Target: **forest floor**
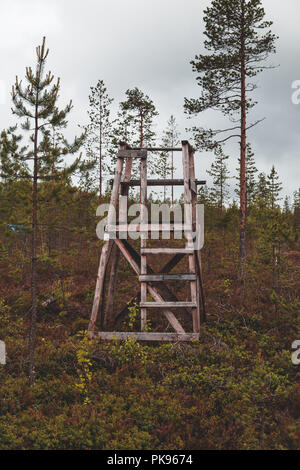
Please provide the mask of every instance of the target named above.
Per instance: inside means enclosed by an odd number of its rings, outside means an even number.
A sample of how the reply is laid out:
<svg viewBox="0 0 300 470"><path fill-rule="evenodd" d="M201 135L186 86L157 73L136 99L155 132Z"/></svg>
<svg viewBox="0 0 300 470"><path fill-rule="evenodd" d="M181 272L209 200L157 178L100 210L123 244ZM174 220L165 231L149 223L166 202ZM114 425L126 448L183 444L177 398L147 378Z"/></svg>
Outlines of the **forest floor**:
<svg viewBox="0 0 300 470"><path fill-rule="evenodd" d="M0 297L0 338L7 343L7 365L0 368L0 449L277 449L300 449L300 397L299 390L300 366L293 365L291 359L291 344L298 338L300 303L297 294L300 290L300 266L298 249L284 254L284 264L280 276L280 290L272 289L272 273L269 266L253 255L248 264L247 289L242 289L238 279L238 258L234 239L215 245L212 237L203 250L203 262L207 310L207 322L201 326L200 341L189 343L139 343L133 340L122 342L93 342L85 335L92 303L98 259L93 254L100 251L95 243L80 247L80 257L71 250L60 255L60 270L51 268L46 257L39 265L39 313L35 357L36 384L31 388L28 383L28 333L30 310L30 286L23 268L1 264ZM129 265L121 258L114 312L119 311L136 291L138 283ZM139 328L139 312L133 308L130 319L122 318L114 328L135 331ZM153 331L168 327L154 311L150 326ZM185 299L186 291L175 286L180 298ZM189 328L189 318L181 317L184 327ZM152 265L156 270L163 261L159 258ZM185 272L185 267L179 264L174 272Z"/></svg>

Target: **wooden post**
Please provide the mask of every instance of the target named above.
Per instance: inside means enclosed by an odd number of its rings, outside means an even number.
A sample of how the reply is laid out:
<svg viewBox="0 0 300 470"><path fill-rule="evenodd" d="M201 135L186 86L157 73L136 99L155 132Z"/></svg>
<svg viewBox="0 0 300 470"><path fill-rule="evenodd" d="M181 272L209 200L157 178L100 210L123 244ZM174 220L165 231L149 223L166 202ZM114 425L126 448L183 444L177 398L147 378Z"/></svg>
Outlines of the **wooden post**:
<svg viewBox="0 0 300 470"><path fill-rule="evenodd" d="M189 226L193 225L191 192L189 183L190 177L190 164L189 151L190 153L189 145L187 141L182 141L182 160L183 164L184 186L185 217L185 223ZM194 308L192 309L193 325L193 331L197 334L200 330L200 326L198 316L199 310ZM197 302L197 281L190 281L191 297L191 302ZM196 273L196 267L194 254L189 255L189 267L190 273ZM186 234L188 248L193 248L193 242L191 233L188 231Z"/></svg>
<svg viewBox="0 0 300 470"><path fill-rule="evenodd" d="M117 282L117 275L120 253L118 247L114 244L111 256L111 266L109 284L106 305L104 317L104 327L106 327L109 321L113 316L114 300ZM127 158L126 160L124 176L124 183L128 183L131 178L132 166L133 158ZM127 207L123 207L120 201L120 208L119 221L122 223L125 219L127 222ZM127 197L129 190L129 186L125 184L126 185L121 185L121 196ZM120 150L126 150L129 146L123 142L120 146ZM123 232L120 232L119 237L123 236Z"/></svg>
<svg viewBox="0 0 300 470"><path fill-rule="evenodd" d="M141 224L148 224L147 208L146 203L147 205L147 162L146 158L142 158L140 164L141 193L141 208L140 212L141 218ZM140 273L146 276L147 272L147 256L141 252L141 269ZM147 308L141 308L141 331L145 331L147 319ZM141 282L141 302L146 302L147 298L147 282ZM148 232L141 232L141 249L146 248Z"/></svg>
<svg viewBox="0 0 300 470"><path fill-rule="evenodd" d="M112 240L108 240L104 245L102 249L101 254L98 273L97 279L94 299L92 311L88 329L89 332L94 332L100 304L103 294L104 280L109 256L109 252L112 245ZM120 185L123 167L123 158L119 157L117 160L117 165L111 197L111 201L108 213L107 222L108 225L111 225L114 220L115 213L117 205Z"/></svg>
<svg viewBox="0 0 300 470"><path fill-rule="evenodd" d="M202 322L205 322L206 320L206 310L205 293L203 283L203 278L202 265L201 254L199 250L198 254L199 272L200 273L199 280L201 297L202 309L201 314L201 318Z"/></svg>
<svg viewBox="0 0 300 470"><path fill-rule="evenodd" d="M200 250L195 250L195 261L198 274L197 279L197 287L198 309L198 315L199 323L200 325L200 320L204 322L206 319L205 294L204 295L203 279L201 258L201 254ZM194 150L190 149L189 155L190 169L190 176L191 180L195 181ZM193 220L196 222L197 214L197 195L195 191L191 191L192 201ZM200 309L200 305L199 298L201 298L201 312Z"/></svg>
<svg viewBox="0 0 300 470"><path fill-rule="evenodd" d="M194 264L193 269L195 266L195 271L198 274L196 282L196 288L197 310L197 319L196 324L198 328L198 331L199 333L200 321L200 269L198 257L199 253L198 246L196 246L194 253ZM197 223L196 225L197 219L197 194L194 190L190 189L191 200L192 206L192 218L193 232L196 233L196 237L200 236L200 234L197 234L198 228ZM195 180L194 152L194 150L190 148L189 151L189 174L190 182L194 182ZM199 241L196 239L196 244ZM192 185L189 186L192 188Z"/></svg>
<svg viewBox="0 0 300 470"><path fill-rule="evenodd" d="M103 327L106 328L110 320L113 316L114 300L115 291L117 280L117 269L119 261L119 256L120 252L116 244L114 242L113 245L111 255L111 262L110 275L108 289L107 298L104 317Z"/></svg>

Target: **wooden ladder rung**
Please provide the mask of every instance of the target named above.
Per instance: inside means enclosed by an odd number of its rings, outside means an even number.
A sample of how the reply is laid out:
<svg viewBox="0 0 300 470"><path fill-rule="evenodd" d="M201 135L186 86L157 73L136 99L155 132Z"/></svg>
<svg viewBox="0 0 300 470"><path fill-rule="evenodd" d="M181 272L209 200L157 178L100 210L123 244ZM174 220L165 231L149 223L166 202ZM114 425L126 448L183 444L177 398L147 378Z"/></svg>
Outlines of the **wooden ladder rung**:
<svg viewBox="0 0 300 470"><path fill-rule="evenodd" d="M145 150L136 150L129 149L125 150L119 150L117 156L123 158L147 158L147 151Z"/></svg>
<svg viewBox="0 0 300 470"><path fill-rule="evenodd" d="M184 184L184 180L182 179L161 179L163 180L148 179L147 182L147 186L183 186ZM128 182L121 182L121 186L127 186L131 187L140 186L140 180L131 180ZM194 191L198 184L199 185L205 185L207 181L203 180L194 180L191 184L192 190L193 188ZM111 184L113 183L113 180L110 180Z"/></svg>
<svg viewBox="0 0 300 470"><path fill-rule="evenodd" d="M172 224L174 223L166 224L159 224L152 223L148 224L117 224L119 225L111 224L106 226L105 231L109 233L113 232L160 232L179 231L192 232L193 230L192 225L182 224Z"/></svg>
<svg viewBox="0 0 300 470"><path fill-rule="evenodd" d="M140 302L140 307L143 308L197 308L197 302L183 302L177 301L179 302Z"/></svg>
<svg viewBox="0 0 300 470"><path fill-rule="evenodd" d="M95 333L90 333L90 337L97 337L103 340L119 340L123 341L129 338L135 339L139 341L175 341L173 342L182 341L188 341L199 340L199 333L183 333L145 332L99 332Z"/></svg>
<svg viewBox="0 0 300 470"><path fill-rule="evenodd" d="M194 250L193 249L183 248L143 248L145 249L141 249L141 254L183 254L190 255L194 254Z"/></svg>
<svg viewBox="0 0 300 470"><path fill-rule="evenodd" d="M153 282L172 281L177 281L175 280L182 281L195 281L196 279L196 274L152 274L150 275L140 275L139 277L139 281L142 282Z"/></svg>

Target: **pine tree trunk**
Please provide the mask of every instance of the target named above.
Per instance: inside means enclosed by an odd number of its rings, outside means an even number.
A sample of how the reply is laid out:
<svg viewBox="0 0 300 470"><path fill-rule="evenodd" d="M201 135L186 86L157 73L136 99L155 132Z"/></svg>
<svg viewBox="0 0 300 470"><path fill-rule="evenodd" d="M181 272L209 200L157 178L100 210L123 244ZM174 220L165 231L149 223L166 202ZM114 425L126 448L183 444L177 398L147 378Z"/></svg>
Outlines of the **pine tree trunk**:
<svg viewBox="0 0 300 470"><path fill-rule="evenodd" d="M30 385L33 385L35 381L34 360L35 339L37 312L37 274L36 276L37 268L37 190L38 168L38 157L37 153L38 135L38 93L37 93L35 112L34 150L34 166L33 179L32 202L32 248L31 271L31 296L32 300L30 329L29 340L29 379Z"/></svg>
<svg viewBox="0 0 300 470"><path fill-rule="evenodd" d="M140 148L143 148L143 141L144 137L143 133L144 135L143 128L143 116L141 112L140 117ZM141 185L140 188L139 202L141 202Z"/></svg>
<svg viewBox="0 0 300 470"><path fill-rule="evenodd" d="M102 107L101 98L100 100L100 114L99 133L99 204L103 203L102 202Z"/></svg>
<svg viewBox="0 0 300 470"><path fill-rule="evenodd" d="M140 148L144 147L143 146L144 135L142 134L144 134L143 129L143 116L141 113L140 118Z"/></svg>
<svg viewBox="0 0 300 470"><path fill-rule="evenodd" d="M221 169L220 188L220 212L222 216L223 213L223 169Z"/></svg>
<svg viewBox="0 0 300 470"><path fill-rule="evenodd" d="M246 254L246 195L247 191L246 178L246 81L245 58L245 41L243 27L244 29L244 21L242 25L241 48L241 133L240 166L240 271L241 281L245 284L246 274L245 270ZM242 10L244 14L245 1L242 1Z"/></svg>
<svg viewBox="0 0 300 470"><path fill-rule="evenodd" d="M172 150L171 155L171 178L173 181L174 177L174 153ZM171 189L171 194L172 208L174 205L174 188L172 184ZM174 146L174 142L172 137L172 142L171 144L173 149Z"/></svg>

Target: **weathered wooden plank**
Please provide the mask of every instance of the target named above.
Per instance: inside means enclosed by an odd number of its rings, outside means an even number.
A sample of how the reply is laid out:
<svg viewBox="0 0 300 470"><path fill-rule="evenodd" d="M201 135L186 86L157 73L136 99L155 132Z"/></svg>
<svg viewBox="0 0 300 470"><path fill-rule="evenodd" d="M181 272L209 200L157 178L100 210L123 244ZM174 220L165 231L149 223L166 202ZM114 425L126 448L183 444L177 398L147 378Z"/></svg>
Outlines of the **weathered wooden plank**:
<svg viewBox="0 0 300 470"><path fill-rule="evenodd" d="M145 150L141 150L125 149L127 150L120 149L117 155L120 158L147 158L147 151Z"/></svg>
<svg viewBox="0 0 300 470"><path fill-rule="evenodd" d="M135 259L129 251L127 247L124 242L126 241L124 240L122 240L116 239L115 242L119 248L121 252L125 258L131 266L137 275L140 275L140 268L139 263L140 265L140 259L139 262Z"/></svg>
<svg viewBox="0 0 300 470"><path fill-rule="evenodd" d="M153 308L180 308L184 307L189 308L196 308L197 306L197 302L179 302L181 301L175 302L171 302L157 301L155 302L142 302L140 303L140 307Z"/></svg>
<svg viewBox="0 0 300 470"><path fill-rule="evenodd" d="M201 300L201 321L204 322L206 321L206 308L205 295L203 283L202 263L201 260L201 252L197 250L197 263L196 263L198 271L199 285L199 293Z"/></svg>
<svg viewBox="0 0 300 470"><path fill-rule="evenodd" d="M193 148L189 142L188 140L182 140L182 146L186 146L188 148L188 152L193 152L194 154L194 150Z"/></svg>
<svg viewBox="0 0 300 470"><path fill-rule="evenodd" d="M152 282L173 281L189 281L196 280L196 274L149 274L145 275L141 274L139 277L140 282Z"/></svg>
<svg viewBox="0 0 300 470"><path fill-rule="evenodd" d="M163 267L160 271L160 273L168 273L182 260L185 256L185 254L181 253L177 254L174 255Z"/></svg>
<svg viewBox="0 0 300 470"><path fill-rule="evenodd" d="M129 338L135 339L139 341L161 341L180 342L195 341L199 340L199 333L179 333L143 332L98 332L93 334L89 335L94 338L98 338L102 340L121 340L123 341Z"/></svg>
<svg viewBox="0 0 300 470"><path fill-rule="evenodd" d="M150 186L183 186L184 184L184 180L182 179L148 179L147 181L147 185ZM127 183L125 181L120 184L123 186L128 186L132 187L136 186L140 186L141 183L140 180L132 180ZM199 185L204 185L206 184L206 180L194 180L196 186Z"/></svg>
<svg viewBox="0 0 300 470"><path fill-rule="evenodd" d="M173 312L164 306L163 309L163 313L171 325L177 333L184 333L185 331L182 326L173 313ZM153 297L154 301L160 303L164 303L164 299L157 289L150 285L147 285L147 289L151 296Z"/></svg>
<svg viewBox="0 0 300 470"><path fill-rule="evenodd" d="M145 150L150 152L154 152L161 151L159 152L170 151L176 151L180 152L182 149L179 147L172 148L168 147L143 147L142 151L143 150ZM133 148L133 150L141 150L138 148Z"/></svg>
<svg viewBox="0 0 300 470"><path fill-rule="evenodd" d="M198 258L199 250L194 252L194 260L192 264L190 264L190 268L195 270L198 274L197 279L195 283L191 283L191 292L192 300L197 300L197 307L196 311L193 311L193 332L200 332L200 275L199 260ZM197 191L193 191L191 187L192 216L192 224L194 229L196 228L197 216ZM189 149L189 176L193 181L195 178L194 152L193 149Z"/></svg>
<svg viewBox="0 0 300 470"><path fill-rule="evenodd" d="M141 250L141 254L180 254L191 255L195 252L194 251L193 249L183 248L144 248L142 249Z"/></svg>
<svg viewBox="0 0 300 470"><path fill-rule="evenodd" d="M183 171L184 179L184 192L185 214L185 221L190 227L192 224L191 200L191 196L189 182L190 178L189 177L189 145L187 141L183 141L182 154Z"/></svg>
<svg viewBox="0 0 300 470"><path fill-rule="evenodd" d="M108 240L104 245L102 249L100 259L96 285L95 293L91 315L89 324L88 329L90 331L94 331L99 310L100 303L102 299L103 293L105 275L109 257L110 251L112 247L112 241ZM107 218L109 226L112 223L118 199L121 178L122 174L123 166L123 159L118 157L111 198L111 203L109 209Z"/></svg>
<svg viewBox="0 0 300 470"><path fill-rule="evenodd" d="M189 183L191 178L194 179L194 170L193 161L191 158L193 150L192 149L187 141L182 141L182 159L183 165L184 187L185 216L185 222L190 225L195 225L195 220L193 220L195 216L194 209L193 198L191 192ZM199 298L197 298L197 281L191 281L190 285L191 295L191 301L196 304L192 311L193 323L193 332L198 333L200 329L199 318L198 314L199 310ZM189 267L190 273L196 273L196 263L194 254L191 256L189 256ZM187 239L187 243L188 247L193 247L193 242L191 234L187 233L186 235Z"/></svg>
<svg viewBox="0 0 300 470"><path fill-rule="evenodd" d="M110 277L106 304L104 316L104 320L103 324L105 327L113 316L114 299L117 282L118 263L119 265L120 252L117 246L118 245L114 245L112 250L111 257L111 264ZM129 190L129 186L125 186L121 188L121 194L119 206L119 211L120 221L126 223L127 217L127 198ZM127 182L130 180L131 176L133 159L131 158L127 158L125 167L124 176L124 181ZM128 148L128 144L123 144L120 149L124 150ZM120 236L122 237L125 235L120 232Z"/></svg>
<svg viewBox="0 0 300 470"><path fill-rule="evenodd" d="M193 192L197 194L197 185L195 180L191 179L190 178L189 185L190 183L190 188Z"/></svg>
<svg viewBox="0 0 300 470"><path fill-rule="evenodd" d="M171 224L106 224L106 233L127 232L162 232L177 231L192 232L192 226L187 224L175 224L169 223Z"/></svg>
<svg viewBox="0 0 300 470"><path fill-rule="evenodd" d="M96 323L100 305L102 299L104 288L105 275L109 257L113 242L112 240L108 240L104 245L101 252L96 284L95 292L92 310L89 324L88 329L90 331L94 331Z"/></svg>
<svg viewBox="0 0 300 470"><path fill-rule="evenodd" d="M143 225L147 223L147 193L147 163L146 159L142 159L140 163L140 167L141 189L140 194L141 204L140 206L141 222ZM141 329L143 332L146 328L147 318L147 308L141 308ZM144 302L147 300L147 286L146 282L141 282L141 301ZM141 274L147 274L147 261L146 256L142 255L141 258ZM141 247L142 249L146 247L146 238L147 234L143 231L141 238Z"/></svg>
<svg viewBox="0 0 300 470"><path fill-rule="evenodd" d="M114 301L116 284L117 282L117 270L119 259L119 255L120 253L118 247L114 244L112 248L111 257L111 262L110 275L108 289L107 297L104 316L103 323L104 328L106 328L110 320L113 316Z"/></svg>

